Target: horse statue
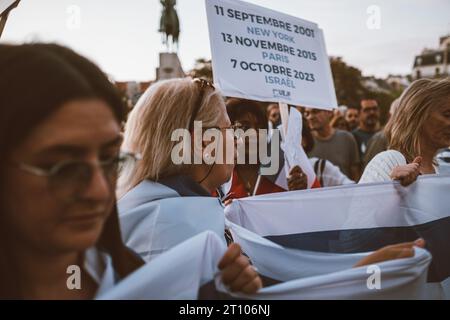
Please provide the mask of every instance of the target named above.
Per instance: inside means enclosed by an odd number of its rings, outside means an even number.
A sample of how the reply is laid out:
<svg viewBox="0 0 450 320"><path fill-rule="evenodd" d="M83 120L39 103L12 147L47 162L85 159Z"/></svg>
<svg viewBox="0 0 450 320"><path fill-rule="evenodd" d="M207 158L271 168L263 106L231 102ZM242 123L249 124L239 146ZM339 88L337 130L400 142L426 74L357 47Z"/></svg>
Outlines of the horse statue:
<svg viewBox="0 0 450 320"><path fill-rule="evenodd" d="M171 51L171 48L178 45L179 36L180 32L179 19L175 8L176 4L176 0L159 0L163 7L163 10L160 22L160 27L159 32L163 34L163 44L167 46L168 51Z"/></svg>

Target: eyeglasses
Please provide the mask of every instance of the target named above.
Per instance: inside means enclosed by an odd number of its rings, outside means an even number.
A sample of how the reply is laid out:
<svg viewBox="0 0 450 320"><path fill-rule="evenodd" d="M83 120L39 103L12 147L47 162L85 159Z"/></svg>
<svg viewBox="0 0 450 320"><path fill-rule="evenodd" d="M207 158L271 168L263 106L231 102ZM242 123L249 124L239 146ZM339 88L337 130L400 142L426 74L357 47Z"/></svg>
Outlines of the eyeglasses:
<svg viewBox="0 0 450 320"><path fill-rule="evenodd" d="M17 164L18 168L25 172L36 176L48 178L49 186L50 190L59 198L68 199L78 195L89 186L89 183L91 183L95 168L100 167L105 177L113 189L114 184L121 169L130 162L135 162L141 159L141 155L129 153L121 153L117 156L106 160L99 161L95 164L80 160L70 160L61 162L54 165L50 169L45 169L27 164L23 163Z"/></svg>
<svg viewBox="0 0 450 320"><path fill-rule="evenodd" d="M196 103L194 111L192 114L189 124L189 130L192 131L194 130L194 123L197 116L201 108L201 106L205 96L206 90L208 88L215 90L215 86L211 83L208 81L204 79L194 79L193 82L197 84L200 90L199 98L198 99Z"/></svg>
<svg viewBox="0 0 450 320"><path fill-rule="evenodd" d="M232 125L228 127L206 127L202 128L205 130L209 130L213 129L221 131L226 130L232 130L234 133L234 138L237 139L241 139L249 129L253 129L252 127L246 126L243 125L238 122L237 122Z"/></svg>

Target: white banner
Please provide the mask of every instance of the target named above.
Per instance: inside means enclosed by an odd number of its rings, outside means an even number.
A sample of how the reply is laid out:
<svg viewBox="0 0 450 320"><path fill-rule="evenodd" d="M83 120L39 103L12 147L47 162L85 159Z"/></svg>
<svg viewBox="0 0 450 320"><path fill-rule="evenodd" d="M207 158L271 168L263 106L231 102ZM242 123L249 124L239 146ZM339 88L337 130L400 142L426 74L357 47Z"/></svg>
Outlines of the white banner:
<svg viewBox="0 0 450 320"><path fill-rule="evenodd" d="M215 82L226 96L271 102L283 102L288 104L330 110L337 107L337 101L328 57L322 30L314 23L241 1L233 0L206 0L206 4L212 54L212 62Z"/></svg>
<svg viewBox="0 0 450 320"><path fill-rule="evenodd" d="M144 182L119 201L119 207L122 231L126 243L149 262L143 269L126 279L105 296L111 299L196 299L198 291L206 284L210 287L218 274L217 265L226 249L223 234L225 223L222 209L214 198L181 198L173 191L160 185ZM256 295L242 298L260 299L416 299L444 297L445 283L435 285L432 292L427 288L426 279L430 256L427 251L417 249L415 258L392 261L378 265L381 276L381 291L366 284L371 276L366 268L351 268L368 253L342 254L289 249L261 237L235 224L226 222L234 236L234 240L241 245L261 274L279 282L279 284L265 288ZM255 223L242 223L236 216L233 220L247 225L250 230L259 227L264 236L276 235L289 237L304 231L335 230L345 226L357 228L396 226L429 223L446 217L445 210L431 210L442 195L439 190L448 186L442 178L421 178L425 184L416 185L408 190L393 184L360 186L356 188L287 193L265 197L256 197L234 203L231 208L241 208L235 212L238 218ZM447 256L446 246L441 245L442 237L434 239L425 238L437 255L433 257L443 262L439 265L444 273ZM392 209L396 205L415 212L410 219L403 219ZM374 212L368 211L366 205L371 206L374 196L381 198L384 206L374 206ZM440 234L447 222L439 221L438 225L430 227L433 233ZM357 200L354 209L343 207L352 194ZM341 221L346 211L355 213L355 220ZM310 214L297 210L302 204L311 209ZM368 220L358 221L358 213L367 216ZM216 281L217 289L226 292L220 282ZM419 186L422 194L418 197L414 188ZM245 203L253 203L254 209L247 207ZM206 230L211 230L204 236L198 234ZM444 253L437 252L435 245L439 246ZM375 212L379 214L376 218L372 217ZM335 211L323 211L331 208ZM275 236L274 241L281 240Z"/></svg>
<svg viewBox="0 0 450 320"><path fill-rule="evenodd" d="M227 249L216 234L209 232L203 233L183 243L152 261L105 293L99 295L98 299L111 300L190 300L197 299L201 288L209 284L215 284L218 291L236 297L258 300L353 299L422 299L425 286L426 270L431 258L425 250L417 249L414 258L397 260L379 264L376 270L369 273L367 268L351 268L354 264L367 254L353 255L336 255L318 254L284 249L245 230L241 230L239 240L252 256L256 256L254 261L262 274L269 274L274 280L279 280L280 284L264 288L254 295L250 296L232 294L222 285L217 265ZM375 276L379 273L381 287L375 288L370 280ZM202 298L211 299L216 297L218 293L211 292L211 296L203 296Z"/></svg>
<svg viewBox="0 0 450 320"><path fill-rule="evenodd" d="M425 250L416 247L414 258L393 260L372 266L353 268L355 264L371 253L351 254L336 254L318 253L284 248L258 236L249 231L234 224L229 223L235 241L241 245L244 252L251 258L254 265L262 275L282 282L282 283L262 290L256 295L250 298L256 299L291 300L310 300L314 299L323 300L333 299L346 300L351 299L362 300L419 299L443 299L441 288L431 288L426 284L427 270L431 260L431 255ZM376 289L372 282L379 275L379 285Z"/></svg>
<svg viewBox="0 0 450 320"><path fill-rule="evenodd" d="M426 224L450 218L450 198L448 194L450 187L450 176L424 176L419 178L417 182L406 188L397 183L393 182L356 185L281 193L235 200L225 209L227 219L261 236L281 236L287 234L301 234L343 230L362 230L375 228L406 227Z"/></svg>
<svg viewBox="0 0 450 320"><path fill-rule="evenodd" d="M436 284L441 295L450 298L450 256L447 251L450 240L450 198L447 193L450 188L450 176L424 176L407 189L396 183L383 183L310 190L305 192L293 192L235 200L226 210L226 216L232 222L280 245L289 248L326 253L353 253L373 251L390 244L413 241L420 237L424 239L433 257L428 276L428 282Z"/></svg>

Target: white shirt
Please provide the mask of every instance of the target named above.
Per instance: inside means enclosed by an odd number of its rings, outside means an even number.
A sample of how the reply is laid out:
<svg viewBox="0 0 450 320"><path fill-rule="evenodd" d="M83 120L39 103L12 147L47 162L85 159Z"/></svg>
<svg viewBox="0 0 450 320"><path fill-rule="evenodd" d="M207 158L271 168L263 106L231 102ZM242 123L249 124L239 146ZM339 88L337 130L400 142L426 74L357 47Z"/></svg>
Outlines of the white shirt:
<svg viewBox="0 0 450 320"><path fill-rule="evenodd" d="M350 184L354 184L355 182L348 178L339 168L329 161L326 161L324 169L322 173L322 177L323 183L322 187L332 187ZM320 159L316 158L310 158L311 165L314 167L318 160Z"/></svg>

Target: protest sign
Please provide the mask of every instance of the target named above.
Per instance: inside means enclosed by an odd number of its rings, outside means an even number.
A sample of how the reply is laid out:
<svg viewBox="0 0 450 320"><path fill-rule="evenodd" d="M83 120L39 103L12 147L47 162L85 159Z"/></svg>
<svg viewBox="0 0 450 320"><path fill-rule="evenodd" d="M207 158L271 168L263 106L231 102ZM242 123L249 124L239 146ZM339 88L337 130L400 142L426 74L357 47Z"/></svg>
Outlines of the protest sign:
<svg viewBox="0 0 450 320"><path fill-rule="evenodd" d="M214 77L216 83L226 96L269 102L283 102L288 104L330 110L337 107L337 101L328 56L326 51L323 33L317 24L258 6L235 0L206 0L206 4L209 27Z"/></svg>

